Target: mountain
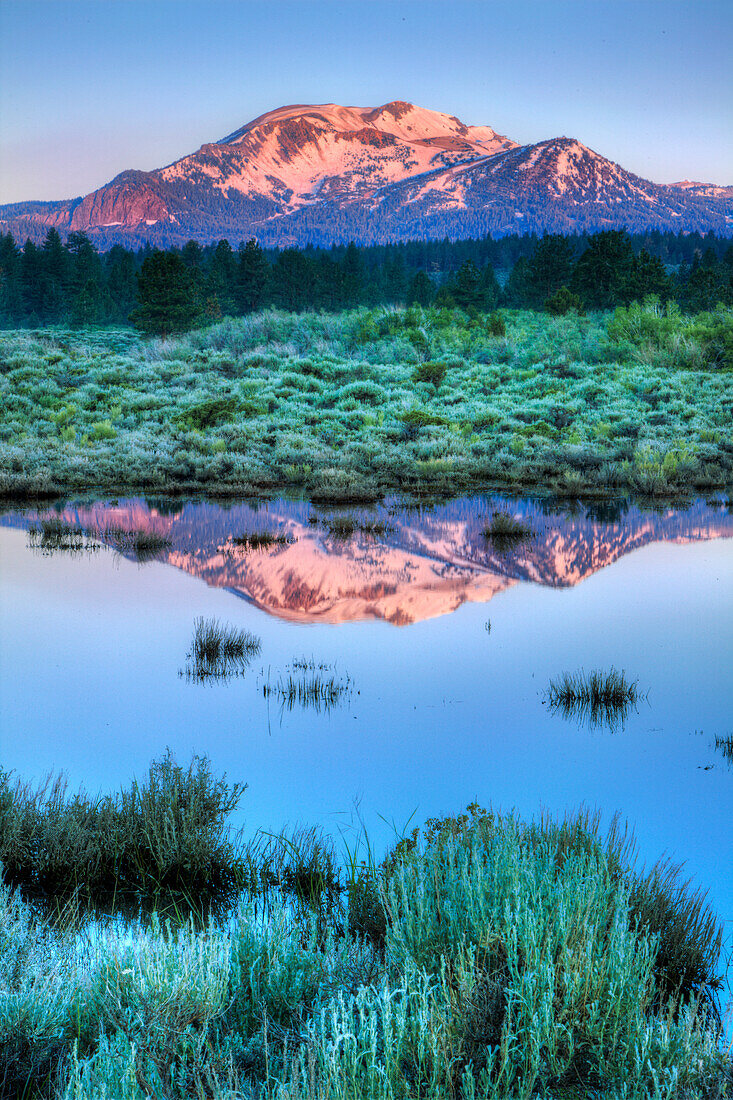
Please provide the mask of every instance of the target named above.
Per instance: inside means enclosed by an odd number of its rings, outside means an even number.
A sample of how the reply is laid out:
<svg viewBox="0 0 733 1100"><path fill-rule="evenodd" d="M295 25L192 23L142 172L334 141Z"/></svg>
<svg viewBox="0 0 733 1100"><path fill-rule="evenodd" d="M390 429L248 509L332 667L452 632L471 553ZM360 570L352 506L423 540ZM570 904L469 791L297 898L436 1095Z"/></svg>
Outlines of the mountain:
<svg viewBox="0 0 733 1100"><path fill-rule="evenodd" d="M483 534L493 506L484 498L464 498L424 511L397 509L383 516L390 526L377 538L357 533L347 540L333 538L326 523L313 523L309 504L283 500L271 501L265 510L238 503L226 508L207 503L186 503L179 511L159 510L141 500L121 501L116 506L68 504L58 516L65 522L98 533L103 542L109 528L153 532L171 541L161 560L215 587L226 588L279 618L302 622L339 622L378 619L402 626L452 612L466 602L485 602L521 580L557 588L572 587L633 551L655 542L685 543L718 538L733 538L733 514L698 501L683 511L643 512L632 506L621 519L548 514L537 504L511 505L533 529L533 539L515 548L496 548ZM263 530L286 534L292 542L248 554L232 544L232 536ZM35 515L8 514L0 520L4 525L27 526Z"/></svg>
<svg viewBox="0 0 733 1100"><path fill-rule="evenodd" d="M115 243L177 245L193 238L206 242L225 237L236 243L253 235L267 246L327 245L351 240L374 243L415 238L455 238L523 232L588 232L606 228L733 232L733 188L685 181L664 187L634 175L573 139L562 137L523 147L487 126L467 126L456 117L397 101L372 109L336 105L291 105L266 113L219 140L163 168L151 172L125 171L99 190L67 202L29 202L0 207L0 230L18 238L42 239L49 227L87 233L103 248Z"/></svg>

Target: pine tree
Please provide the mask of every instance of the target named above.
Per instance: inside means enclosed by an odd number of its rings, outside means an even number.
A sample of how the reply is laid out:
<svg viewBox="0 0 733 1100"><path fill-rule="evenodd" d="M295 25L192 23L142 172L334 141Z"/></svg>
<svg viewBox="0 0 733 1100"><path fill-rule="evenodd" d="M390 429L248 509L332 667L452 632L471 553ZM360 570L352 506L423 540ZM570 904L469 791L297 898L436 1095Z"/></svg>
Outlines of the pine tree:
<svg viewBox="0 0 733 1100"><path fill-rule="evenodd" d="M65 315L68 303L69 281L69 255L56 228L52 227L48 231L41 252L44 275L43 280L43 311L46 321L52 323L60 321Z"/></svg>
<svg viewBox="0 0 733 1100"><path fill-rule="evenodd" d="M109 317L110 321L126 322L135 302L137 286L134 255L117 244L111 249L106 258L106 286L110 304Z"/></svg>
<svg viewBox="0 0 733 1100"><path fill-rule="evenodd" d="M543 237L535 249L528 266L528 284L533 297L533 304L539 306L554 294L559 288L568 284L572 273L575 254L574 244L568 238L561 235L551 234Z"/></svg>
<svg viewBox="0 0 733 1100"><path fill-rule="evenodd" d="M353 241L347 247L342 263L343 279L343 303L346 308L352 308L360 302L364 284L364 275L360 253Z"/></svg>
<svg viewBox="0 0 733 1100"><path fill-rule="evenodd" d="M308 260L304 253L296 249L285 249L280 253L272 271L273 291L276 303L286 310L299 311L305 308L311 303L315 279L315 264Z"/></svg>
<svg viewBox="0 0 733 1100"><path fill-rule="evenodd" d="M476 309L481 308L483 304L483 291L481 274L473 261L469 259L464 262L458 271L455 281L450 289L453 299L458 307L465 310L472 307Z"/></svg>
<svg viewBox="0 0 733 1100"><path fill-rule="evenodd" d="M216 301L219 316L234 313L234 291L237 280L238 266L231 247L228 241L220 240L214 250L208 276L205 285L204 298Z"/></svg>
<svg viewBox="0 0 733 1100"><path fill-rule="evenodd" d="M491 263L487 263L481 273L481 283L482 303L481 308L489 313L498 307L501 291L494 269Z"/></svg>
<svg viewBox="0 0 733 1100"><path fill-rule="evenodd" d="M185 331L193 326L199 313L192 276L178 253L154 251L144 262L138 277L138 306L130 315L130 319L136 327L145 333L163 335Z"/></svg>
<svg viewBox="0 0 733 1100"><path fill-rule="evenodd" d="M654 295L664 302L672 296L672 283L661 260L651 255L643 248L634 261L630 277L629 293L633 299L641 301L649 295Z"/></svg>
<svg viewBox="0 0 733 1100"><path fill-rule="evenodd" d="M589 238L588 247L574 266L570 289L577 293L586 305L592 308L606 309L629 304L633 297L632 279L634 266L634 256L630 239L626 231L613 230L597 233Z"/></svg>
<svg viewBox="0 0 733 1100"><path fill-rule="evenodd" d="M427 307L431 305L435 296L435 287L428 275L423 271L418 271L414 276L411 282L408 294L408 305L419 305L423 307Z"/></svg>
<svg viewBox="0 0 733 1100"><path fill-rule="evenodd" d="M0 324L11 325L20 323L23 313L20 277L20 252L11 234L6 235L0 234Z"/></svg>
<svg viewBox="0 0 733 1100"><path fill-rule="evenodd" d="M244 246L240 246L238 263L235 284L235 305L243 313L250 313L260 308L264 300L270 277L270 269L264 252L255 239L250 239Z"/></svg>

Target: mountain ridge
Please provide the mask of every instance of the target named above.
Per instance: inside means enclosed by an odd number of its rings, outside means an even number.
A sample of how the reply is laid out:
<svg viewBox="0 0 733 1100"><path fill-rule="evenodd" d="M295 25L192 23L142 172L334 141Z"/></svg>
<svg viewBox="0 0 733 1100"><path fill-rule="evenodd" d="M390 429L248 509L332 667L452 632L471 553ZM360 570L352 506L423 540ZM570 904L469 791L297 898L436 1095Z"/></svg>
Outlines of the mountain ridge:
<svg viewBox="0 0 733 1100"><path fill-rule="evenodd" d="M266 246L332 245L352 240L365 244L420 238L504 235L514 232L592 232L607 228L652 229L733 233L733 188L684 180L670 185L657 184L629 172L572 137L562 136L523 146L488 126L468 126L457 117L397 100L372 108L324 104L290 104L265 113L194 152L150 172L128 169L89 194L65 201L16 203L0 207L0 230L20 238L42 239L48 228L85 232L102 248L118 243L176 245L193 238L207 243L225 237L236 242L253 236Z"/></svg>

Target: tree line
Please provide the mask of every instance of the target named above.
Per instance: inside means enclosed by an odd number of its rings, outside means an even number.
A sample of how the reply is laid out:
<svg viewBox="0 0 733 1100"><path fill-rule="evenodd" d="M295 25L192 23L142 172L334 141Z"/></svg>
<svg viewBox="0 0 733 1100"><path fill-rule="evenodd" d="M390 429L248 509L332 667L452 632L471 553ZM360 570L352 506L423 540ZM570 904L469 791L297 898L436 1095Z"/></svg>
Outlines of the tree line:
<svg viewBox="0 0 733 1100"><path fill-rule="evenodd" d="M662 300L674 300L693 313L733 303L733 246L728 239L709 235L654 232L638 236L614 229L587 236L533 235L458 241L420 241L378 246L265 250L254 240L244 241L236 251L226 240L206 247L190 240L183 248L164 251L146 247L133 251L117 245L101 255L83 232L71 232L64 243L56 228L50 228L41 247L27 241L21 249L9 234L0 236L0 326L7 327L71 324L76 326L132 323L147 332L175 332L228 315L240 315L271 306L297 311L309 309L340 310L362 305L412 304L493 310L500 306L543 309L556 314L572 309L606 309L654 294Z"/></svg>

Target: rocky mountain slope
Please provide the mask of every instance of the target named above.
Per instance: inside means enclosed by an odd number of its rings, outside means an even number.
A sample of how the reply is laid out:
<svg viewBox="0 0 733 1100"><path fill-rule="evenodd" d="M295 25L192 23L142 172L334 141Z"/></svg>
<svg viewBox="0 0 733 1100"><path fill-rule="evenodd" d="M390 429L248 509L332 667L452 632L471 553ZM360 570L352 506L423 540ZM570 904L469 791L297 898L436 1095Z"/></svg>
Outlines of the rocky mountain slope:
<svg viewBox="0 0 733 1100"><path fill-rule="evenodd" d="M24 203L0 207L0 231L40 240L51 225L62 231L85 231L103 248L115 243L181 244L192 237L206 242L225 237L236 243L253 235L266 245L328 245L353 239L366 244L411 238L462 237L530 231L583 232L607 228L695 230L733 233L733 188L685 181L664 187L638 177L566 136L523 147L487 126L467 126L455 117L397 101L372 109L327 104L286 106L262 115L234 132L163 168L151 172L125 171L99 190L68 202Z"/></svg>

